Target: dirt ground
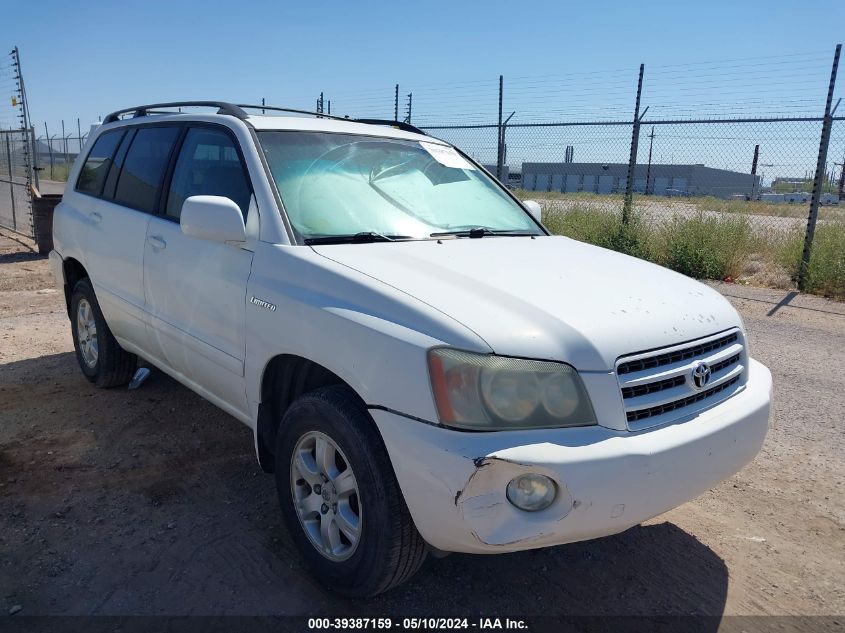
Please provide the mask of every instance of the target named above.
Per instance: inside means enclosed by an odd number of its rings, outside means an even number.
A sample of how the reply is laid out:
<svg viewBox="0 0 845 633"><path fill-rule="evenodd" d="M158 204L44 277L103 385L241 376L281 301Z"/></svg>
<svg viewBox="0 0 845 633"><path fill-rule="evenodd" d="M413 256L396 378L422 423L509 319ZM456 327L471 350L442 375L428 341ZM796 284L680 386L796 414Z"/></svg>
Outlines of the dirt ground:
<svg viewBox="0 0 845 633"><path fill-rule="evenodd" d="M718 285L740 311L748 328L752 353L773 370L776 388L771 430L761 454L740 473L694 501L622 534L600 540L524 553L494 556L457 555L430 561L410 583L372 600L350 602L327 593L307 575L280 518L272 478L261 473L255 461L250 430L158 371L138 391L94 389L77 369L62 295L54 287L47 261L9 237L0 237L0 613L103 615L152 614L283 614L398 616L503 612L522 615L585 614L738 614L831 615L845 613L845 306L818 298L730 285Z"/></svg>

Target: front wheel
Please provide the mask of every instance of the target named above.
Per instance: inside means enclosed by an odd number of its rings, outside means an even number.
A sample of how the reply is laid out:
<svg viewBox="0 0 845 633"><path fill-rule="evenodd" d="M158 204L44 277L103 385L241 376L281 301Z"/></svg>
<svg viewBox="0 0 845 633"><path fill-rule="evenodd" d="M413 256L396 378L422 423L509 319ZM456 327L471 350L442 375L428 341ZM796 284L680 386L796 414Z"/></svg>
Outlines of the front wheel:
<svg viewBox="0 0 845 633"><path fill-rule="evenodd" d="M72 292L70 311L73 341L78 362L83 373L95 385L105 388L124 385L130 381L137 364L137 357L121 348L108 327L101 311L93 288L88 278L78 281Z"/></svg>
<svg viewBox="0 0 845 633"><path fill-rule="evenodd" d="M406 581L420 568L426 556L426 546L413 524L379 435L365 408L347 387L329 386L304 395L294 402L284 416L277 437L275 456L275 476L280 503L288 529L306 561L320 581L334 590L349 596L373 596Z"/></svg>

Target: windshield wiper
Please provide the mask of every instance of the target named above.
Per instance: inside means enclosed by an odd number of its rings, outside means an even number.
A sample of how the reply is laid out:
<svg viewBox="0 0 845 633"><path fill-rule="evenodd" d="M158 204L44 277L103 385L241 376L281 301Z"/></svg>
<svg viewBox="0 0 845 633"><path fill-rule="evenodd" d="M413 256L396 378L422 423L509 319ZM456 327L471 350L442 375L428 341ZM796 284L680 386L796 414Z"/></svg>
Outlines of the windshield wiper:
<svg viewBox="0 0 845 633"><path fill-rule="evenodd" d="M534 236L539 234L534 231L528 230L496 230L485 227L476 227L474 228L465 228L448 231L431 233L430 237L435 238L445 236L451 236L475 238L481 238L487 236Z"/></svg>
<svg viewBox="0 0 845 633"><path fill-rule="evenodd" d="M307 238L303 241L308 245L335 244L361 244L379 242L388 242L412 239L411 236L401 235L386 235L369 231L367 232L360 232L355 234L322 236L318 237Z"/></svg>

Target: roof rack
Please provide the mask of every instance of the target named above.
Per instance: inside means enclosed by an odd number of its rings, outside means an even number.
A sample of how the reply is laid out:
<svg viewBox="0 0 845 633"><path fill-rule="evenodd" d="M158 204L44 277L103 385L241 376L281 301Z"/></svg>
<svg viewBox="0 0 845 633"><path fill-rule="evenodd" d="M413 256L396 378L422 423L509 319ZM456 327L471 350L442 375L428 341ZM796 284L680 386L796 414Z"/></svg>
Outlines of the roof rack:
<svg viewBox="0 0 845 633"><path fill-rule="evenodd" d="M218 108L218 114L226 114L242 119L247 118L247 113L240 107L227 102L219 101L184 101L180 102L159 103L137 106L120 110L113 112L106 116L103 122L105 124L120 120L120 115L129 113L133 113L133 117L138 117L147 116L151 109L163 108L205 106Z"/></svg>
<svg viewBox="0 0 845 633"><path fill-rule="evenodd" d="M312 111L297 109L264 105L238 104L236 107L248 109L257 109L302 114L314 116L320 118L324 118L343 121L350 121L349 117L343 117Z"/></svg>
<svg viewBox="0 0 845 633"><path fill-rule="evenodd" d="M354 119L305 110L264 105L236 104L220 101L184 101L180 102L159 103L137 106L116 111L108 114L102 123L107 124L120 120L121 115L131 113L133 118L147 116L151 114L168 114L159 110L163 108L190 107L218 107L218 114L230 115L240 119L245 119L249 116L244 109L257 109L308 115L328 119L366 124L388 126L405 131L422 135L427 135L424 131L408 123L384 119L376 119L364 118Z"/></svg>
<svg viewBox="0 0 845 633"><path fill-rule="evenodd" d="M422 135L427 135L426 132L408 123L386 119L368 119L354 119L355 122L367 124L388 126L405 131Z"/></svg>

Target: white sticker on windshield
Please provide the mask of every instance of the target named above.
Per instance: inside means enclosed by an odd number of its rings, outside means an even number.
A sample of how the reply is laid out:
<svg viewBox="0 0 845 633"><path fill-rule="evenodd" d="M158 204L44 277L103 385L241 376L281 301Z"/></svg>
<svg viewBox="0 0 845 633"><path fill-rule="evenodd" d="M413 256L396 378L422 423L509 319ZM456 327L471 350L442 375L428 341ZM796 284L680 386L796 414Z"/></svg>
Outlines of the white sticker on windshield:
<svg viewBox="0 0 845 633"><path fill-rule="evenodd" d="M420 145L438 162L446 167L472 170L476 168L453 148L454 147L420 141Z"/></svg>

